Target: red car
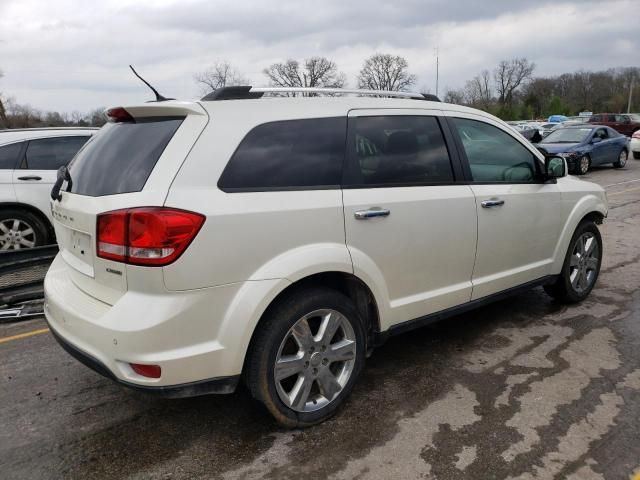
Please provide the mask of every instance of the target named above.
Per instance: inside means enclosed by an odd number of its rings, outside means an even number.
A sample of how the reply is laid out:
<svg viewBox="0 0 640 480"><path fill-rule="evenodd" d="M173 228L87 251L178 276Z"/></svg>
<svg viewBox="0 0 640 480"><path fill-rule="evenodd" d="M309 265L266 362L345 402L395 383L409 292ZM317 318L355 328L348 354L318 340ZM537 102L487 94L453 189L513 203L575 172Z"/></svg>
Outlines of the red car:
<svg viewBox="0 0 640 480"><path fill-rule="evenodd" d="M622 134L629 136L640 129L640 116L636 114L624 114L602 113L600 114L592 115L587 122L592 123L596 123L610 127Z"/></svg>

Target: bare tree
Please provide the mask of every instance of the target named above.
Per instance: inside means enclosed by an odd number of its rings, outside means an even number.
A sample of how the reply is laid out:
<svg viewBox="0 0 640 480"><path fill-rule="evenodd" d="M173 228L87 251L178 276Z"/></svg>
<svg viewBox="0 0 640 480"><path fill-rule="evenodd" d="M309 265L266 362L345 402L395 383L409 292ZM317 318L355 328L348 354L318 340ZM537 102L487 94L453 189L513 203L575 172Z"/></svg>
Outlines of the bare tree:
<svg viewBox="0 0 640 480"><path fill-rule="evenodd" d="M366 59L358 77L358 88L377 90L400 91L404 90L416 83L416 75L408 73L408 62L403 57L386 54L377 53Z"/></svg>
<svg viewBox="0 0 640 480"><path fill-rule="evenodd" d="M533 62L529 62L526 58L513 58L515 59L501 61L494 71L494 76L499 103L503 106L512 104L514 94L519 87L532 75L535 65Z"/></svg>
<svg viewBox="0 0 640 480"><path fill-rule="evenodd" d="M243 85L248 85L250 82L236 69L228 61L216 61L213 65L203 72L195 74L194 77L195 82L200 86L203 94L209 93L215 90L226 86Z"/></svg>
<svg viewBox="0 0 640 480"><path fill-rule="evenodd" d="M472 105L488 110L493 100L493 94L491 84L491 76L489 70L484 70L478 75L477 75L472 79L466 82L465 89L465 94L469 103Z"/></svg>
<svg viewBox="0 0 640 480"><path fill-rule="evenodd" d="M0 91L0 127L8 128L10 126L9 121L7 117L3 101L2 100L2 95ZM1 69L0 72L0 77L1 79L4 75L4 74Z"/></svg>
<svg viewBox="0 0 640 480"><path fill-rule="evenodd" d="M290 59L282 63L276 63L265 69L263 71L272 86L281 87L310 87L333 88L342 88L346 83L346 77L343 73L339 72L336 63L324 57L312 57L304 60L303 66L296 60Z"/></svg>
<svg viewBox="0 0 640 480"><path fill-rule="evenodd" d="M466 96L464 90L455 90L446 88L443 100L445 103L449 103L461 105L465 103Z"/></svg>

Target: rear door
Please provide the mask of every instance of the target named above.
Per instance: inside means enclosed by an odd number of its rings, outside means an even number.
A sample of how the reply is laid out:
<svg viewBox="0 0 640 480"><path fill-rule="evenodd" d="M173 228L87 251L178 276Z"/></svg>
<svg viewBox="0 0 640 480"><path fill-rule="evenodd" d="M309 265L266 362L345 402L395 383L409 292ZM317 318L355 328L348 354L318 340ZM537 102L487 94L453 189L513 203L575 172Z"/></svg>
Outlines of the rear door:
<svg viewBox="0 0 640 480"><path fill-rule="evenodd" d="M26 142L14 142L14 143L2 145L0 147L0 203L12 203L16 201L15 189L13 185L13 179L14 171L18 164L19 159L24 149Z"/></svg>
<svg viewBox="0 0 640 480"><path fill-rule="evenodd" d="M459 148L465 158L463 164L466 176L476 197L478 224L478 236L477 251L473 273L473 300L478 299L544 277L549 274L558 237L563 224L563 217L558 212L562 205L560 191L556 183L543 183L541 179L542 164L535 153L498 122L477 115L451 112L449 118L451 129L456 136Z"/></svg>
<svg viewBox="0 0 640 480"><path fill-rule="evenodd" d="M96 220L98 214L113 210L142 206L162 206L170 184L208 119L205 112L195 104L180 105L166 103L127 108L126 121L106 124L79 153L68 167L72 181L63 185L61 199L50 202L61 256L69 267L69 273L75 285L90 295L112 305L133 284L138 288L150 288L162 284L161 270L134 266L96 257ZM149 275L139 276L142 269L155 271Z"/></svg>
<svg viewBox="0 0 640 480"><path fill-rule="evenodd" d="M347 157L343 191L346 239L356 274L381 290L376 294L385 303L379 307L385 312L382 328L468 302L471 295L471 276L475 254L477 229L475 199L469 186L458 182L461 172L455 150L446 141L438 110L352 110L349 114Z"/></svg>
<svg viewBox="0 0 640 480"><path fill-rule="evenodd" d="M17 201L35 207L48 216L50 212L49 202L51 189L56 180L56 172L60 167L68 164L78 151L87 141L90 137L86 135L76 135L72 136L63 136L35 139L28 141L21 157L19 167L13 172L13 180Z"/></svg>

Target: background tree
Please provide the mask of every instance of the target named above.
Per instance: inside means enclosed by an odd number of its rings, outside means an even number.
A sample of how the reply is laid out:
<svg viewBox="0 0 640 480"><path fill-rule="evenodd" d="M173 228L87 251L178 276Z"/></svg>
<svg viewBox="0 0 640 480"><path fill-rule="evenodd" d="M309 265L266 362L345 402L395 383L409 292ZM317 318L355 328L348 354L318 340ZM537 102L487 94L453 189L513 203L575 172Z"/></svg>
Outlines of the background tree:
<svg viewBox="0 0 640 480"><path fill-rule="evenodd" d="M466 98L465 91L461 89L457 90L447 88L444 95L443 100L445 103L459 104L461 105L466 103Z"/></svg>
<svg viewBox="0 0 640 480"><path fill-rule="evenodd" d="M7 128L10 126L9 121L6 114L4 103L2 97L2 92L0 92L0 128ZM4 75L1 69L0 72L0 80Z"/></svg>
<svg viewBox="0 0 640 480"><path fill-rule="evenodd" d="M204 71L194 75L194 80L200 87L202 94L207 94L215 90L226 86L243 85L248 85L250 82L236 69L228 61L217 61L210 67Z"/></svg>
<svg viewBox="0 0 640 480"><path fill-rule="evenodd" d="M515 93L522 84L531 77L535 67L534 63L529 61L525 58L515 58L510 60L504 60L500 62L494 71L495 88L497 92L499 104L503 107L507 107L512 105Z"/></svg>
<svg viewBox="0 0 640 480"><path fill-rule="evenodd" d="M332 88L343 88L346 83L346 77L344 73L338 71L337 65L332 61L324 57L312 57L304 60L303 64L294 59L290 59L280 63L275 63L263 70L264 75L268 78L271 86L279 87Z"/></svg>
<svg viewBox="0 0 640 480"><path fill-rule="evenodd" d="M465 96L470 105L487 110L489 110L493 100L493 91L491 85L491 76L489 70L484 70L472 79L466 82L465 87Z"/></svg>
<svg viewBox="0 0 640 480"><path fill-rule="evenodd" d="M366 59L357 79L359 88L365 89L378 90L401 91L406 89L416 83L416 76L408 72L408 62L403 57L386 54L377 53Z"/></svg>

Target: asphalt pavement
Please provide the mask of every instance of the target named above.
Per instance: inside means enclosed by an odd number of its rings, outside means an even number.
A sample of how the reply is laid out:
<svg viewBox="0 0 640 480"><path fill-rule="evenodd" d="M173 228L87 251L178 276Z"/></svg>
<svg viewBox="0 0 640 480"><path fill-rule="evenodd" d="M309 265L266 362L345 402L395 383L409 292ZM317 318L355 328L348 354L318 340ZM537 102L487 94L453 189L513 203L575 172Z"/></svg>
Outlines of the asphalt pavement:
<svg viewBox="0 0 640 480"><path fill-rule="evenodd" d="M198 478L245 479L274 478L388 479L393 478L476 479L627 479L640 465L640 178L640 161L630 160L626 169L599 168L584 178L606 186L611 210L602 228L605 254L600 278L589 299L569 308L554 302L539 288L390 340L373 354L350 398L335 418L315 428L290 431L279 428L267 413L242 390L232 395L175 400L156 399L122 388L78 363L56 344L42 318L0 325L0 479Z"/></svg>

